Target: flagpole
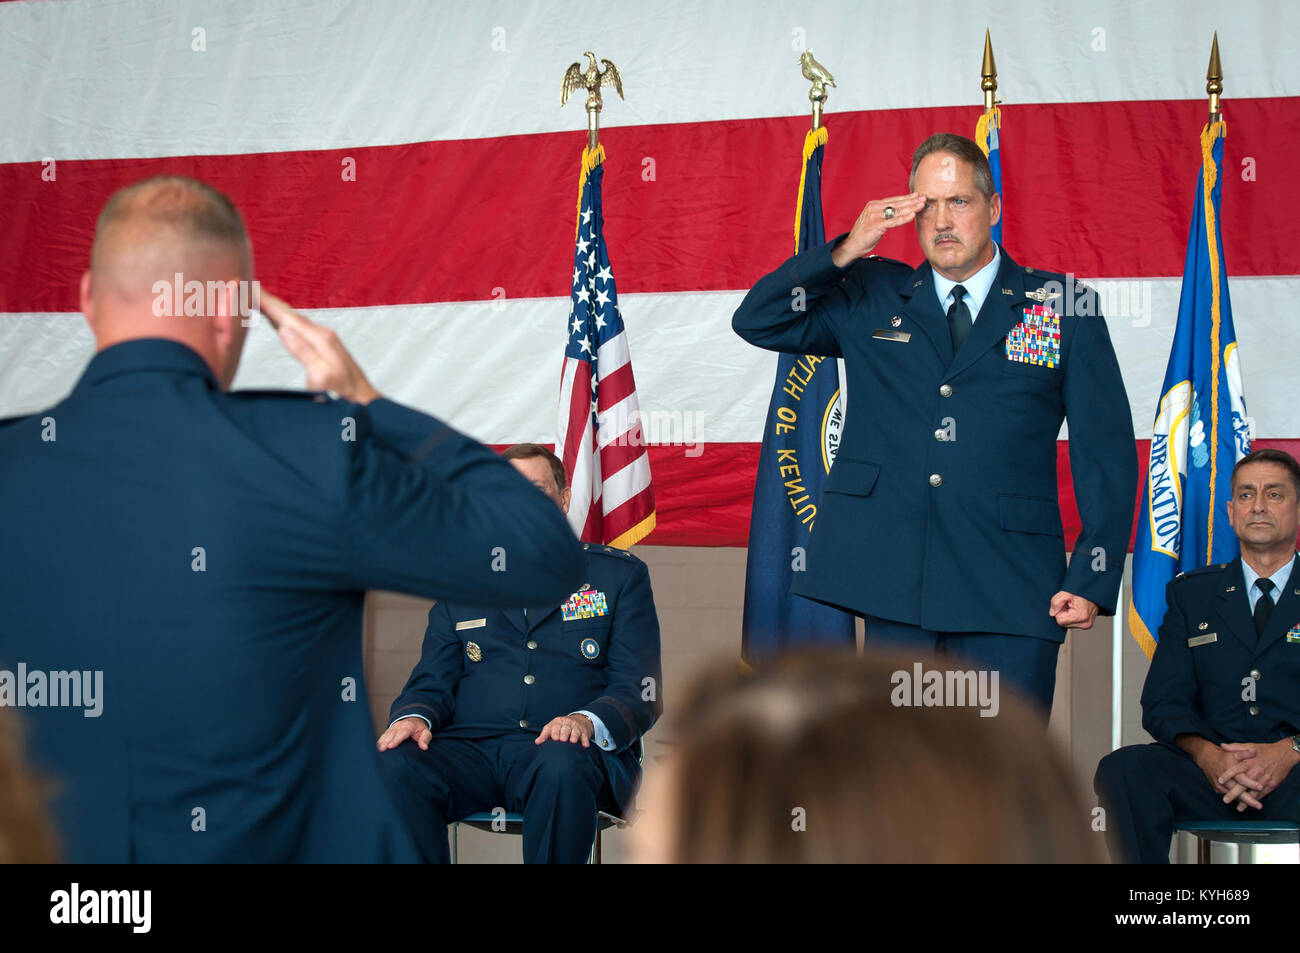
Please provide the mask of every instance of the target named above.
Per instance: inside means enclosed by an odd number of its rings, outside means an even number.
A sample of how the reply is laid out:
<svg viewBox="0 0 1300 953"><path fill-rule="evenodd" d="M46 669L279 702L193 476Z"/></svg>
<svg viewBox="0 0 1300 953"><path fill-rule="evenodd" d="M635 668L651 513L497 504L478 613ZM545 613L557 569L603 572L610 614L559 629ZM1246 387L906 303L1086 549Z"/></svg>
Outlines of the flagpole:
<svg viewBox="0 0 1300 953"><path fill-rule="evenodd" d="M1219 100L1223 90L1223 76L1217 40L1217 30L1213 37L1212 48L1207 73L1206 91L1209 96L1209 122L1212 124L1219 121L1221 117Z"/></svg>
<svg viewBox="0 0 1300 953"><path fill-rule="evenodd" d="M989 31L986 27L986 34L981 74L981 87L983 94L984 110L993 110L999 103L995 98L998 86L997 71Z"/></svg>
<svg viewBox="0 0 1300 953"><path fill-rule="evenodd" d="M996 97L998 86L997 70L989 31L986 27L986 32L981 71L981 87L984 109L976 125L975 140L988 159L990 172L994 183L994 190L1002 199L1002 219L992 227L991 232L994 241L1001 245L1003 237L1003 223L1006 213L1006 204L1003 192L1000 145L1001 120L999 102Z"/></svg>

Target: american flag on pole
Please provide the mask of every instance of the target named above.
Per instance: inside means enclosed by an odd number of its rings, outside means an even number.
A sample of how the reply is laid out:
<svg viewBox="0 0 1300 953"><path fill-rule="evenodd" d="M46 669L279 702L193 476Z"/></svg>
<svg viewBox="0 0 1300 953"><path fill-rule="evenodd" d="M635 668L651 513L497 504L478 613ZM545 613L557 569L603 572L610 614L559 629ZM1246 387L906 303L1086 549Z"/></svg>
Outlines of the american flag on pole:
<svg viewBox="0 0 1300 953"><path fill-rule="evenodd" d="M618 305L614 279L604 239L601 193L604 151L599 144L594 151L583 149L567 343L561 377L556 443L571 490L569 524L582 540L627 548L654 530L656 518L648 451L643 431L627 336Z"/></svg>

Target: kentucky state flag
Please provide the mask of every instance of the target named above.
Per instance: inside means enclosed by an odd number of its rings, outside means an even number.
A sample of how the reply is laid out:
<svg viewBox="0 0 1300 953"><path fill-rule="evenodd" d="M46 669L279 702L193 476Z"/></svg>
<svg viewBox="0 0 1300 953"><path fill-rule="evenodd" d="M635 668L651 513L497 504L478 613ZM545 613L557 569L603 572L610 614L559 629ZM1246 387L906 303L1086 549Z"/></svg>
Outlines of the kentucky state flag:
<svg viewBox="0 0 1300 953"><path fill-rule="evenodd" d="M814 645L854 648L856 617L790 593L794 573L804 571L806 551L825 480L837 450L844 420L837 361L818 356L781 354L766 421L754 494L747 560L742 646L742 662L753 666L783 650ZM796 219L796 253L825 242L821 199L821 170L827 134L825 127L807 133L803 153L804 162Z"/></svg>
<svg viewBox="0 0 1300 953"><path fill-rule="evenodd" d="M1132 595L1129 617L1130 630L1149 657L1153 654L1166 607L1165 586L1179 572L1233 559L1240 550L1226 511L1233 465L1250 451L1250 437L1223 256L1220 217L1224 122L1209 123L1201 133L1202 161L1190 231L1176 329L1156 415L1134 549Z"/></svg>

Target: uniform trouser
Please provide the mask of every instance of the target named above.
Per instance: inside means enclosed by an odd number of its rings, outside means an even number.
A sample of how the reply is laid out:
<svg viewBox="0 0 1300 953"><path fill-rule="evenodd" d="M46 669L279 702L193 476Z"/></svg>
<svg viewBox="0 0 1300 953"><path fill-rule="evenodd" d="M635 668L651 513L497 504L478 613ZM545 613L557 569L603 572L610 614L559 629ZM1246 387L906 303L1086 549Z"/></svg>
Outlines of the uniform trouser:
<svg viewBox="0 0 1300 953"><path fill-rule="evenodd" d="M1300 821L1300 770L1293 769L1278 787L1263 798L1261 811L1250 807L1239 813L1235 802L1226 805L1191 756L1180 749L1157 743L1122 747L1101 759L1094 778L1094 789L1105 812L1107 846L1114 862L1168 863L1172 834L1178 823L1195 820L1277 820Z"/></svg>
<svg viewBox="0 0 1300 953"><path fill-rule="evenodd" d="M616 811L609 772L625 770L618 760L593 746L550 740L538 745L532 732L477 739L434 736L425 752L411 739L379 756L385 777L423 860L435 863L449 862L447 823L475 813L500 808L523 815L523 856L526 863L585 863L595 838L598 809Z"/></svg>
<svg viewBox="0 0 1300 953"><path fill-rule="evenodd" d="M1028 636L981 633L956 633L927 630L915 625L865 616L865 644L931 656L943 655L960 664L967 663L984 670L998 672L999 684L1011 688L1038 708L1044 720L1050 717L1060 643Z"/></svg>

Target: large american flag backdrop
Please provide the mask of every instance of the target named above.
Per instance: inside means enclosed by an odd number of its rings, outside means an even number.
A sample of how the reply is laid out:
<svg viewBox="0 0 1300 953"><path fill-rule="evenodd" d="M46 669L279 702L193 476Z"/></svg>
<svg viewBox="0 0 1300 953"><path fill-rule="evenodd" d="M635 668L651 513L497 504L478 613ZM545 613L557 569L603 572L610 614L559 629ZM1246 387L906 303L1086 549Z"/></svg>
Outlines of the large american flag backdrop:
<svg viewBox="0 0 1300 953"><path fill-rule="evenodd" d="M1294 301L1300 300L1297 203L1300 157L1300 10L1288 2L1114 4L938 1L921 6L842 0L778 4L681 0L575 7L567 2L312 1L14 0L0 6L0 416L39 409L64 396L91 355L93 340L77 312L77 280L87 261L95 213L117 186L161 171L199 176L230 194L246 213L263 286L336 329L379 388L494 445L554 439L574 257L575 176L587 133L580 103L559 107L563 69L589 49L617 63L628 99L604 97L604 232L617 261L621 307L644 415L683 425L648 431L658 519L649 544L744 546L760 438L777 357L742 344L728 323L746 288L788 256L808 100L797 57L807 47L834 73L823 191L828 236L847 230L866 199L904 192L912 147L937 129L972 134L980 112L979 69L985 28L990 28L1000 72L1006 247L1020 264L1071 271L1103 291L1144 459L1175 319L1205 107L1203 88L1211 36L1217 28L1225 72L1224 243L1247 395L1259 445L1300 449ZM300 387L303 375L266 326L253 328L236 387ZM916 237L897 229L877 251L916 263ZM1061 490L1072 511L1063 432Z"/></svg>

